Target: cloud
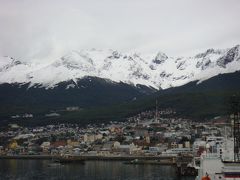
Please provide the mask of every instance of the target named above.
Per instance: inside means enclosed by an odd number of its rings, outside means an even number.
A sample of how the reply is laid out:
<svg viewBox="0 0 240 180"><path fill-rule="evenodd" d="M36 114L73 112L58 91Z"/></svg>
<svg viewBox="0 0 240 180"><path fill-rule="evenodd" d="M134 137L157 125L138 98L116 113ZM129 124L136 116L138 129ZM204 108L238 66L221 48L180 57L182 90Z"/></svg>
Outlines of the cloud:
<svg viewBox="0 0 240 180"><path fill-rule="evenodd" d="M107 49L105 48L117 49L123 51L155 52L159 50L171 55L188 55L209 48L221 48L230 47L236 44L240 43L240 24L238 18L240 15L240 1L236 0L203 0L199 1L185 0L180 1L168 0L120 0L90 0L86 1L80 0L71 0L67 1L59 0L38 0L34 1L28 0L1 0L0 5L0 54L27 59L52 59L61 56L72 49L76 50L90 48Z"/></svg>

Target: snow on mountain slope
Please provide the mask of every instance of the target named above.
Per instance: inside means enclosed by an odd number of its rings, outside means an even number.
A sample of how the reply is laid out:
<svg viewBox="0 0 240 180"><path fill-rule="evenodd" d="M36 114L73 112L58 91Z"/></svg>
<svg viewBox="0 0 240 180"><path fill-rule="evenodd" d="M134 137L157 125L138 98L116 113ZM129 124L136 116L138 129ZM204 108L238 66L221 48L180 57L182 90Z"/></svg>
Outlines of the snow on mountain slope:
<svg viewBox="0 0 240 180"><path fill-rule="evenodd" d="M238 45L232 48L223 50L218 50L210 49L193 57L169 57L165 54L161 52L151 55L147 55L135 53L133 54L122 53L112 50L96 50L96 49L77 51L72 51L60 58L45 64L37 64L30 61L23 61L8 57L4 57L0 58L0 84L5 83L31 83L31 85L40 84L47 88L52 88L61 82L71 80L75 81L86 76L96 76L96 77L108 79L115 82L122 82L135 85L140 84L153 87L157 89L165 89L171 87L179 86L195 80L203 81L204 80L222 73L228 73L240 70L240 46Z"/></svg>

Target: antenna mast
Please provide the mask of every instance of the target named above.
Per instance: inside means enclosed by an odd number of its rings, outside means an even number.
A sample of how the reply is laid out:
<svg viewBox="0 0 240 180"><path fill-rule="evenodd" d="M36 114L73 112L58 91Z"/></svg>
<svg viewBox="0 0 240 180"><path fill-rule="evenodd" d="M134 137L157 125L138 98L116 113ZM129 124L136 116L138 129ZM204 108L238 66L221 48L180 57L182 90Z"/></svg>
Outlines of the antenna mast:
<svg viewBox="0 0 240 180"><path fill-rule="evenodd" d="M158 123L158 101L156 99L156 105L155 118L155 122Z"/></svg>

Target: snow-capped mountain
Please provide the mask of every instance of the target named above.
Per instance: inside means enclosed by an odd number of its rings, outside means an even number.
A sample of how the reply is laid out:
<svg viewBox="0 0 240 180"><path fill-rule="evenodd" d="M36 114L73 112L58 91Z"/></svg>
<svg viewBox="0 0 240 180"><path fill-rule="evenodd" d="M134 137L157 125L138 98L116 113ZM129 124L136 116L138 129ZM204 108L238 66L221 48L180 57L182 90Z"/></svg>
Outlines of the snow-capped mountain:
<svg viewBox="0 0 240 180"><path fill-rule="evenodd" d="M114 82L122 82L135 85L140 84L159 89L165 89L171 87L179 86L195 80L200 80L200 81L208 79L219 74L234 72L240 70L240 44L232 48L221 50L209 49L204 52L191 57L170 57L161 52L155 54L149 55L137 53L128 54L112 50L97 50L93 49L89 50L72 51L58 59L43 63L37 63L33 61L25 61L5 56L0 58L0 84L7 83L30 83L30 86L40 85L47 88L52 88L56 86L61 82L73 80L74 82L87 76L90 76L102 78L110 80ZM75 87L73 84L67 88Z"/></svg>

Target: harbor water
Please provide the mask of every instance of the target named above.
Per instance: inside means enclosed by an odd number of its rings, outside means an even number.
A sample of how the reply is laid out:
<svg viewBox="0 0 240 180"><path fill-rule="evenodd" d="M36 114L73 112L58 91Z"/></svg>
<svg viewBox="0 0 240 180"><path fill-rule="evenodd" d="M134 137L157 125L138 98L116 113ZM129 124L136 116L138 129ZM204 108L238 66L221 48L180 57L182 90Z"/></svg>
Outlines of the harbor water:
<svg viewBox="0 0 240 180"><path fill-rule="evenodd" d="M32 180L30 179L39 180L45 179L52 180L95 180L142 180L173 180L177 179L186 180L193 180L195 177L183 177L181 178L176 175L175 169L173 166L153 165L133 165L125 164L121 161L86 161L85 164L69 164L63 165L49 166L52 162L49 160L32 160L10 159L0 159L0 179L3 180Z"/></svg>

